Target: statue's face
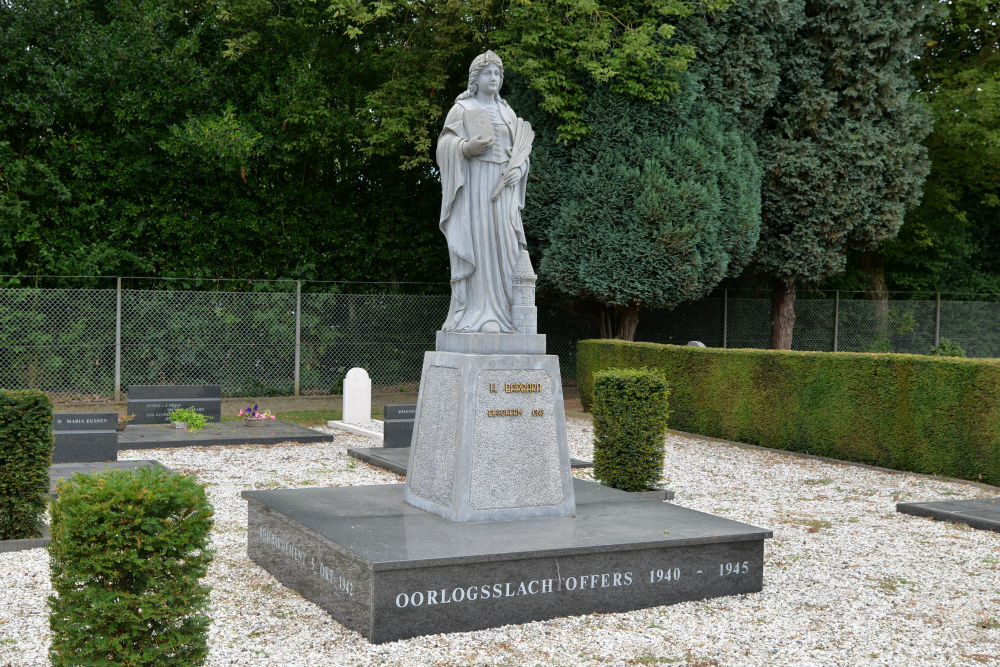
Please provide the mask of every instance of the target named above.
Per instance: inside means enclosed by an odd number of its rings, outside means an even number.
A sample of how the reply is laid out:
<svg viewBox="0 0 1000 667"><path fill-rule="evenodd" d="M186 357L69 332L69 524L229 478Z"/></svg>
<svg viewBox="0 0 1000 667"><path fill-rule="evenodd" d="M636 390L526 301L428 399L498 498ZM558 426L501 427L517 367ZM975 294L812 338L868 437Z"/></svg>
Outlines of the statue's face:
<svg viewBox="0 0 1000 667"><path fill-rule="evenodd" d="M480 71L475 80L479 92L484 92L491 95L499 92L502 81L502 76L499 67L494 64L489 64Z"/></svg>

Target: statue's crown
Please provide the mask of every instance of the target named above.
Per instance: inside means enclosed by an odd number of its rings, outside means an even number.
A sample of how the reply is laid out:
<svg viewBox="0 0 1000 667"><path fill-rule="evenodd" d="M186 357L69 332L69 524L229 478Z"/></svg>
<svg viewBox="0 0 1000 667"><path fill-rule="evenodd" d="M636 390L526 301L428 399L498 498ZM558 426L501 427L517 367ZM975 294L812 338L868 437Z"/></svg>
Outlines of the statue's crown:
<svg viewBox="0 0 1000 667"><path fill-rule="evenodd" d="M495 64L502 69L503 67L502 60L491 50L487 50L486 52L477 56L473 61L469 69L470 76L490 64Z"/></svg>

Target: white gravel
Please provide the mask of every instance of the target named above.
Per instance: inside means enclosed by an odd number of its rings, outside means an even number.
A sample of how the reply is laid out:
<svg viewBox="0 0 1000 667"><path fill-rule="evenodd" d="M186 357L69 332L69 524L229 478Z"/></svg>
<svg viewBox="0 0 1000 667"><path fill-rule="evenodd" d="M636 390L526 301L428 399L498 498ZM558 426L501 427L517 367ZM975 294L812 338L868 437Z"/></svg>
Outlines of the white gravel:
<svg viewBox="0 0 1000 667"><path fill-rule="evenodd" d="M177 471L196 474L207 487L217 515L212 539L217 552L209 577L213 590L210 665L300 666L329 665L681 665L689 667L744 665L926 665L930 666L1000 664L1000 534L898 514L894 503L995 496L998 492L971 485L826 462L673 434L666 441L665 480L679 504L774 530L775 537L765 543L764 592L623 613L579 616L473 632L424 637L374 646L277 582L246 557L246 507L239 492L253 488L394 483L402 478L348 458L346 448L373 446L373 440L337 432L328 443L121 451L120 459L155 459ZM51 591L45 550L0 554L0 666L49 665L46 597ZM573 417L568 422L572 456L592 458L590 421Z"/></svg>

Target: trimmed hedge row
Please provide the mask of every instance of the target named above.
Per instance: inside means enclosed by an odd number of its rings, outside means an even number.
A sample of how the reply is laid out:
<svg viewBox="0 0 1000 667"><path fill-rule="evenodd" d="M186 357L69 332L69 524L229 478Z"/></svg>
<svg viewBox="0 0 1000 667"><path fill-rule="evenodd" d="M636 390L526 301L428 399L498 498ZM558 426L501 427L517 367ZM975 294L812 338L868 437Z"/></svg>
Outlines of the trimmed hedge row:
<svg viewBox="0 0 1000 667"><path fill-rule="evenodd" d="M53 404L45 393L33 390L21 391L0 391L0 540L36 538L41 535L42 517L47 505L49 485L49 474L54 443L52 432L53 418Z"/></svg>
<svg viewBox="0 0 1000 667"><path fill-rule="evenodd" d="M209 588L200 583L214 554L208 546L213 512L203 486L190 477L159 469L141 468L135 471L113 470L89 475L79 474L58 484L58 498L53 502L50 550L51 582L56 595L49 597L51 638L50 658L55 667L111 665L142 667L193 667L203 664L207 655Z"/></svg>
<svg viewBox="0 0 1000 667"><path fill-rule="evenodd" d="M671 386L671 424L676 429L731 440L915 472L943 475L1000 485L1000 360L959 358L917 355L808 352L749 349L734 350L601 340L579 341L577 377L585 410L592 406L593 372L615 367L647 367L661 370Z"/></svg>
<svg viewBox="0 0 1000 667"><path fill-rule="evenodd" d="M643 369L611 369L594 373L594 476L606 485L627 491L642 491L660 481L663 472L664 440L667 428L669 387L661 372Z"/></svg>

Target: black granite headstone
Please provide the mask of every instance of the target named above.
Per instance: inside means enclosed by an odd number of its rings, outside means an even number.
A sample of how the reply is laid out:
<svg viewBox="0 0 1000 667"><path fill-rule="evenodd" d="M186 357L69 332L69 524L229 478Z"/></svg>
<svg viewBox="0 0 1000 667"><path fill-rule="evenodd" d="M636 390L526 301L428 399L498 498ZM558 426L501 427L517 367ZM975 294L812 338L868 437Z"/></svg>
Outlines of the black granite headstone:
<svg viewBox="0 0 1000 667"><path fill-rule="evenodd" d="M197 412L206 416L210 422L221 422L221 387L217 385L129 385L128 390L128 412L135 415L132 424L163 424L167 422L170 412L179 408L192 408Z"/></svg>
<svg viewBox="0 0 1000 667"><path fill-rule="evenodd" d="M117 461L118 439L117 426L118 416L116 412L103 412L101 413L54 413L53 433L56 438L53 453L53 463Z"/></svg>
<svg viewBox="0 0 1000 667"><path fill-rule="evenodd" d="M384 405L384 427L383 446L388 448L411 447L414 420L417 406L413 405Z"/></svg>

